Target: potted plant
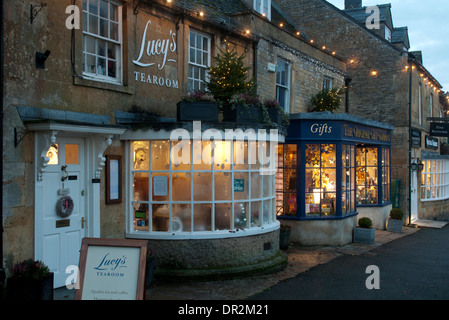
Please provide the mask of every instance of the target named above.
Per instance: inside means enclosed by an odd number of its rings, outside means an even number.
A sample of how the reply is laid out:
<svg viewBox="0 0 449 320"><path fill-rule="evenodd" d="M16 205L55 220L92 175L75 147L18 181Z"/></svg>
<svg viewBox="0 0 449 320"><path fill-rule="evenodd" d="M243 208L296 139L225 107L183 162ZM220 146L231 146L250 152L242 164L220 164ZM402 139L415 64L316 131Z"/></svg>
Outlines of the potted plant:
<svg viewBox="0 0 449 320"><path fill-rule="evenodd" d="M375 239L375 229L371 226L373 226L372 220L367 217L363 217L358 220L358 227L354 228L353 236L354 238L354 242L356 243L373 244Z"/></svg>
<svg viewBox="0 0 449 320"><path fill-rule="evenodd" d="M328 111L333 113L338 110L341 106L342 99L341 96L344 90L335 88L333 89L324 89L322 90L312 97L311 101L312 107L312 112L321 112Z"/></svg>
<svg viewBox="0 0 449 320"><path fill-rule="evenodd" d="M395 208L390 211L390 215L388 221L387 227L387 231L393 232L400 233L402 232L403 222L404 212L399 208Z"/></svg>
<svg viewBox="0 0 449 320"><path fill-rule="evenodd" d="M54 275L44 263L40 261L36 261L32 259L28 259L16 264L12 265L9 269L10 276L7 280L7 300L53 300L53 281Z"/></svg>
<svg viewBox="0 0 449 320"><path fill-rule="evenodd" d="M253 96L248 93L239 93L232 96L228 104L225 105L223 111L223 121L226 122L249 123L263 123L263 108L261 102L257 96Z"/></svg>
<svg viewBox="0 0 449 320"><path fill-rule="evenodd" d="M177 105L177 121L203 121L218 122L218 112L219 106L213 95L200 90L201 91L194 91L184 94L181 99L182 99Z"/></svg>
<svg viewBox="0 0 449 320"><path fill-rule="evenodd" d="M280 232L280 239L279 241L281 250L287 250L289 247L290 242L291 226L287 225L282 225L281 223Z"/></svg>

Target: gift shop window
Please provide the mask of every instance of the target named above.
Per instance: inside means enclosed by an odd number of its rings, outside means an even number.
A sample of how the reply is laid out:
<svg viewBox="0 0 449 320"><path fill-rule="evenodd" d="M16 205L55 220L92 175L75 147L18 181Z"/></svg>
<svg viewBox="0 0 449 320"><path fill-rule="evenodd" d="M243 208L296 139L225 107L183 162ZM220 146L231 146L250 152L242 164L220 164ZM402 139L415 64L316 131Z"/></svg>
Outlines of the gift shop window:
<svg viewBox="0 0 449 320"><path fill-rule="evenodd" d="M189 91L206 90L206 82L208 75L208 70L210 66L211 52L211 37L196 31L191 30L189 40L189 59L188 82L188 87Z"/></svg>
<svg viewBox="0 0 449 320"><path fill-rule="evenodd" d="M262 174L260 169L266 167L256 159L259 148L270 146L254 142L197 141L181 142L165 140L155 141L134 141L130 143L130 165L131 169L130 198L130 233L144 236L174 238L181 236L198 237L227 237L237 235L237 231L245 230L246 234L264 232L277 225L275 217L275 197L274 174ZM173 155L182 155L182 161Z"/></svg>
<svg viewBox="0 0 449 320"><path fill-rule="evenodd" d="M382 199L384 204L390 202L391 200L391 165L390 148L382 148Z"/></svg>
<svg viewBox="0 0 449 320"><path fill-rule="evenodd" d="M121 31L122 27L122 21L121 17L122 7L120 4L107 0L83 0L83 76L89 79L94 80L116 83L120 83L122 70L122 35Z"/></svg>
<svg viewBox="0 0 449 320"><path fill-rule="evenodd" d="M355 199L355 161L355 145L342 145L342 209L342 215L348 214L356 212Z"/></svg>
<svg viewBox="0 0 449 320"><path fill-rule="evenodd" d="M379 185L378 168L378 157L379 149L376 147L364 147L357 147L357 154L356 158L357 164L357 203L360 205L374 205L379 204L379 195L378 191Z"/></svg>
<svg viewBox="0 0 449 320"><path fill-rule="evenodd" d="M278 169L276 173L276 214L279 216L297 216L297 144L286 144L278 146Z"/></svg>
<svg viewBox="0 0 449 320"><path fill-rule="evenodd" d="M305 213L306 217L327 217L336 215L336 190L337 156L335 144L305 144Z"/></svg>

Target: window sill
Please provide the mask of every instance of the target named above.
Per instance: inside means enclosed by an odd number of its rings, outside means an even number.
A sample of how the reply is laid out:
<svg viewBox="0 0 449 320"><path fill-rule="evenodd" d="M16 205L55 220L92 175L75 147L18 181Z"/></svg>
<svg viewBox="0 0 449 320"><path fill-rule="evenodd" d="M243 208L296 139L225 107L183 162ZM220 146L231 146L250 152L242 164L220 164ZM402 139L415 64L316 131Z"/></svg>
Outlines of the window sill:
<svg viewBox="0 0 449 320"><path fill-rule="evenodd" d="M219 239L232 238L251 236L272 232L280 228L280 224L278 220L276 222L259 227L255 227L247 229L223 230L212 232L178 232L174 233L168 232L157 232L135 231L126 233L126 238L142 239L157 240L185 240L189 239L198 240Z"/></svg>
<svg viewBox="0 0 449 320"><path fill-rule="evenodd" d="M123 93L132 95L133 94L134 94L135 89L128 86L124 86L123 84L109 82L103 81L100 79L82 78L78 77L74 77L74 84L77 85L83 86L100 89L104 90L108 90Z"/></svg>

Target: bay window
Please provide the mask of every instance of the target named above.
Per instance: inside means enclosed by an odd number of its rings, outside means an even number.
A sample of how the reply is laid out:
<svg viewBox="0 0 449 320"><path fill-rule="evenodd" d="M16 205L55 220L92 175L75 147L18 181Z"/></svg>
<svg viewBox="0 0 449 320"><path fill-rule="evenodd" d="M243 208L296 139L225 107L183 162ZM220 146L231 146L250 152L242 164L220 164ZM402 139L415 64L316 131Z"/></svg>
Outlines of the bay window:
<svg viewBox="0 0 449 320"><path fill-rule="evenodd" d="M165 140L143 140L130 142L130 204L129 227L130 233L158 237L189 236L231 236L240 230L250 231L255 228L259 230L276 224L275 211L275 175L262 174L260 169L266 166L255 157L259 148L269 148L269 143L241 141L192 141L180 148L179 144L184 142ZM182 152L184 161L179 161Z"/></svg>
<svg viewBox="0 0 449 320"><path fill-rule="evenodd" d="M449 198L449 160L423 160L423 170L421 173L421 200L424 201L441 200Z"/></svg>

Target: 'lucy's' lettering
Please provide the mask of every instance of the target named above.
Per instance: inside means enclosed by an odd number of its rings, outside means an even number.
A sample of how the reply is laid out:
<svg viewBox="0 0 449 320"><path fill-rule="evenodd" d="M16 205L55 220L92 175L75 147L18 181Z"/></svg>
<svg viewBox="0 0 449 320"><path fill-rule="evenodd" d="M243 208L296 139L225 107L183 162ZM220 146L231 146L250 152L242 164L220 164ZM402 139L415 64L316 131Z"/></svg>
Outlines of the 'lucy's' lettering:
<svg viewBox="0 0 449 320"><path fill-rule="evenodd" d="M136 60L133 60L133 63L142 67L146 67L151 66L155 64L155 62L146 63L140 62L145 52L147 56L151 58L151 57L163 55L163 62L158 64L158 69L161 70L163 69L167 61L172 62L177 62L173 59L167 59L168 52L176 52L176 34L170 30L169 35L172 38L161 40L162 39L152 40L146 40L147 36L148 28L152 21L148 21L143 34L139 56Z"/></svg>

